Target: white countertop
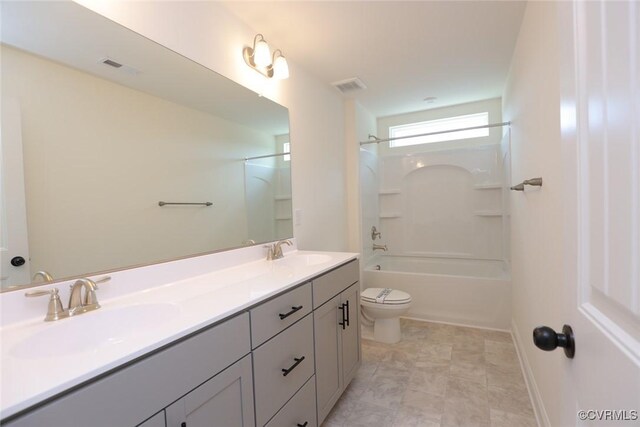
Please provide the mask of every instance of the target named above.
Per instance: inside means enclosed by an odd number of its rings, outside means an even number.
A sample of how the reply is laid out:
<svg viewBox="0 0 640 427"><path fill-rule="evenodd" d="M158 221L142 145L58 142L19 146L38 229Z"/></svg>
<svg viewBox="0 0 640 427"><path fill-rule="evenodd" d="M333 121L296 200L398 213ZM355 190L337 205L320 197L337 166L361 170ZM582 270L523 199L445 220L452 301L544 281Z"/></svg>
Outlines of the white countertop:
<svg viewBox="0 0 640 427"><path fill-rule="evenodd" d="M283 259L274 261L257 260L176 281L99 300L102 307L95 311L52 322L43 322L47 304L42 304L41 316L7 324L0 329L1 356L0 419L4 419L29 407L201 329L232 316L266 299L358 257L356 253L288 251ZM312 265L304 265L304 259L311 260Z"/></svg>

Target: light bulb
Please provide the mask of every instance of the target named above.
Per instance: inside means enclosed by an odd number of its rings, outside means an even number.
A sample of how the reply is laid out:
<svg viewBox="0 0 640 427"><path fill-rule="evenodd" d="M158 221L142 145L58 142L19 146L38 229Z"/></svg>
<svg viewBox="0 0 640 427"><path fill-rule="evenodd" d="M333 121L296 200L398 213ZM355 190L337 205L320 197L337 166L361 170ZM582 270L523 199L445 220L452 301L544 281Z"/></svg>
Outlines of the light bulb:
<svg viewBox="0 0 640 427"><path fill-rule="evenodd" d="M289 76L289 71L287 62L284 56L279 56L274 60L273 69L273 77L277 79L287 79Z"/></svg>
<svg viewBox="0 0 640 427"><path fill-rule="evenodd" d="M271 55L269 47L265 39L258 41L255 45L253 56L253 61L257 67L265 68L271 64Z"/></svg>

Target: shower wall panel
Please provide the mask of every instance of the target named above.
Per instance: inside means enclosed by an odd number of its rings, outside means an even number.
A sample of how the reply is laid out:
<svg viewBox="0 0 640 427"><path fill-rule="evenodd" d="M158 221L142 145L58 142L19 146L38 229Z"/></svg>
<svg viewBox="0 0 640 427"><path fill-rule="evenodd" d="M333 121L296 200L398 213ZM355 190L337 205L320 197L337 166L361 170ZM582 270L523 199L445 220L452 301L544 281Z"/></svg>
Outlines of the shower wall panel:
<svg viewBox="0 0 640 427"><path fill-rule="evenodd" d="M400 255L504 260L503 225L503 156L499 145L486 145L477 147L409 154L384 156L380 158L379 207L380 227L391 254Z"/></svg>

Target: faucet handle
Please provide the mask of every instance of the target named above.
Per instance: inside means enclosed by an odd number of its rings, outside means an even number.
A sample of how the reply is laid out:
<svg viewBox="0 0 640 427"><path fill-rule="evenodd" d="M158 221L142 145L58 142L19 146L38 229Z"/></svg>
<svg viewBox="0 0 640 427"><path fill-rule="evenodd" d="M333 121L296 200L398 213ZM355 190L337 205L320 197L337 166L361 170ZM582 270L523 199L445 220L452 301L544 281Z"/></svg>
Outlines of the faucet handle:
<svg viewBox="0 0 640 427"><path fill-rule="evenodd" d="M58 288L54 288L47 290L39 290L29 291L25 293L25 297L34 297L50 295L50 298L48 306L48 310L44 320L47 321L52 321L60 319L68 316L68 312L65 311L59 296L59 292Z"/></svg>
<svg viewBox="0 0 640 427"><path fill-rule="evenodd" d="M267 260L273 260L274 258L274 247L271 245L264 245L263 248L267 248Z"/></svg>
<svg viewBox="0 0 640 427"><path fill-rule="evenodd" d="M96 285L108 282L111 280L111 276L105 276L101 278L93 281L96 290L100 288Z"/></svg>

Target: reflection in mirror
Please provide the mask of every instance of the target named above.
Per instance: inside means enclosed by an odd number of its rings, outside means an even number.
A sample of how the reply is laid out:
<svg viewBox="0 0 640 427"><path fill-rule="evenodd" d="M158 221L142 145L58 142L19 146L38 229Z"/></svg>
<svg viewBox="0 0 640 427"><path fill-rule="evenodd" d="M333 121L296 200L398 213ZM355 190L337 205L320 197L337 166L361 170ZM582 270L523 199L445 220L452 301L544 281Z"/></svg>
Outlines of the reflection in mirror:
<svg viewBox="0 0 640 427"><path fill-rule="evenodd" d="M47 280L44 271L56 280L156 262L284 238L292 237L290 163L288 152L288 110L171 51L72 2L2 2L2 142L1 269L2 289Z"/></svg>

